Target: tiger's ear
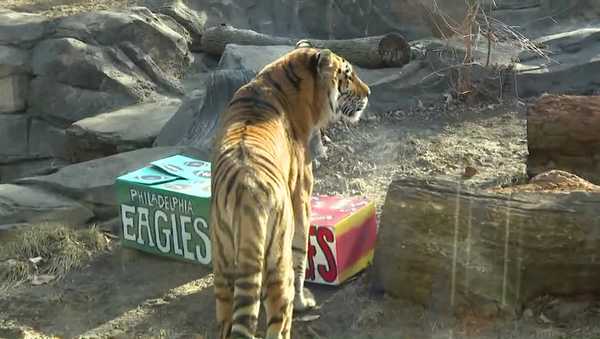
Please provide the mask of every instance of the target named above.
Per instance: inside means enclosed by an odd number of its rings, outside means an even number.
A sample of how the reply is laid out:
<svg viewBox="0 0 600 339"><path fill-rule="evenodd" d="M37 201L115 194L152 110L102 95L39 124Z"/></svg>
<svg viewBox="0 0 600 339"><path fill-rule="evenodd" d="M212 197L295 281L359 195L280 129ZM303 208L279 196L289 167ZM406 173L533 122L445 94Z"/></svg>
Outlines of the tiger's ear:
<svg viewBox="0 0 600 339"><path fill-rule="evenodd" d="M322 74L326 72L331 68L332 62L332 52L328 49L323 49L318 52L317 53L315 57L316 59L316 63L317 73Z"/></svg>

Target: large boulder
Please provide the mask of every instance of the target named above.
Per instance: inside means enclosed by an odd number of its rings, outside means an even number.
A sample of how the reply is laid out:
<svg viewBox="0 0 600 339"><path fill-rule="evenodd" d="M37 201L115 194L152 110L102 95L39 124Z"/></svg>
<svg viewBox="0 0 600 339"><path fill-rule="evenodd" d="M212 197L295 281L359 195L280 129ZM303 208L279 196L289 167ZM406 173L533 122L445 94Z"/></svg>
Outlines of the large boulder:
<svg viewBox="0 0 600 339"><path fill-rule="evenodd" d="M66 149L65 145L66 139L64 130L53 126L44 121L32 118L26 115L0 115L0 183L7 182L24 176L49 173L65 165Z"/></svg>
<svg viewBox="0 0 600 339"><path fill-rule="evenodd" d="M37 188L8 184L2 184L0 187L0 230L4 230L12 228L19 225L26 224L53 221L67 223L76 226L83 225L93 217L92 211L84 205L72 199Z"/></svg>
<svg viewBox="0 0 600 339"><path fill-rule="evenodd" d="M430 36L438 32L439 23L436 16L432 14L435 4L450 16L459 21L464 15L465 2L461 0L438 1L404 0L397 1L379 0L365 1L343 0L334 2L321 0L293 1L270 0L262 1L233 0L224 2L219 0L191 0L187 2L191 8L207 14L206 27L226 23L236 27L250 29L267 34L300 38L309 37L321 39L341 39L384 34L396 30L411 40L417 38ZM156 4L157 0L148 0Z"/></svg>
<svg viewBox="0 0 600 339"><path fill-rule="evenodd" d="M159 13L172 18L189 32L191 41L189 46L191 51L198 51L200 46L200 41L207 18L205 11L195 11L190 9L184 2L176 0L172 0L165 3L151 4L149 8L154 12Z"/></svg>
<svg viewBox="0 0 600 339"><path fill-rule="evenodd" d="M19 48L0 45L0 114L5 113L11 113L23 111L27 105L27 98L29 87L29 82L31 71L29 51Z"/></svg>
<svg viewBox="0 0 600 339"><path fill-rule="evenodd" d="M447 91L449 86L448 77L444 75L440 76L429 76L436 71L431 65L421 60L416 60L411 62L397 72L393 72L370 84L371 93L367 110L371 112L381 113L396 110L413 108L421 104L427 105L438 102L443 100L442 94Z"/></svg>
<svg viewBox="0 0 600 339"><path fill-rule="evenodd" d="M204 97L194 98L189 98L185 101L172 119L167 123L158 136L154 144L155 146L184 145L192 146L210 153L215 131L220 113L224 110L231 99L236 90L248 82L255 76L255 72L251 70L241 69L217 70L210 73L206 83L206 93Z"/></svg>
<svg viewBox="0 0 600 339"><path fill-rule="evenodd" d="M15 46L30 47L44 37L47 32L48 18L42 15L16 12L11 10L4 9L0 9L0 45L10 45Z"/></svg>
<svg viewBox="0 0 600 339"><path fill-rule="evenodd" d="M26 74L30 73L30 55L29 51L19 48L8 46L0 45L0 78L16 74Z"/></svg>
<svg viewBox="0 0 600 339"><path fill-rule="evenodd" d="M29 126L28 139L28 157L32 159L42 159L46 158L61 159L68 159L67 145L68 143L67 137L64 129L52 125L45 121L38 119L32 119Z"/></svg>
<svg viewBox="0 0 600 339"><path fill-rule="evenodd" d="M180 78L191 61L187 42L184 36L175 31L147 8L137 7L124 12L102 11L83 13L58 19L54 24L51 36L55 38L73 38L93 45L112 46L117 46L122 43L129 42L138 47L156 63L161 70L174 77Z"/></svg>
<svg viewBox="0 0 600 339"><path fill-rule="evenodd" d="M78 121L68 128L70 160L74 162L86 161L140 148L151 146L157 136L163 127L177 111L181 104L181 99L168 99L163 101L151 102L130 106L111 112L105 113Z"/></svg>
<svg viewBox="0 0 600 339"><path fill-rule="evenodd" d="M37 44L32 52L32 69L35 76L29 95L29 113L44 115L46 119L66 126L81 119L137 103L154 100L162 96L183 96L183 90L180 81L192 59L188 46L187 31L170 17L158 16L145 8L137 7L122 12L104 11L84 13L56 19L48 26L44 41Z"/></svg>
<svg viewBox="0 0 600 339"><path fill-rule="evenodd" d="M145 148L129 152L122 153L103 158L75 164L62 168L54 174L42 176L19 179L16 183L34 188L41 188L67 196L89 206L94 212L96 217L102 219L109 219L116 216L118 212L114 187L115 181L118 176L145 166L150 162L174 155L180 154L204 160L208 159L208 154L192 147L158 147L154 148Z"/></svg>
<svg viewBox="0 0 600 339"><path fill-rule="evenodd" d="M2 77L0 77L0 113L11 113L23 111L26 109L30 79L29 75L21 74L15 74Z"/></svg>
<svg viewBox="0 0 600 339"><path fill-rule="evenodd" d="M20 178L52 174L61 168L70 164L65 160L58 158L42 158L40 159L27 159L5 164L0 164L0 183L10 183L15 181Z"/></svg>
<svg viewBox="0 0 600 339"><path fill-rule="evenodd" d="M104 91L99 91L76 87L56 82L50 77L41 76L32 80L28 98L29 105L28 112L32 115L41 117L62 127L67 127L73 122L104 112L137 103L137 99L126 93L119 93Z"/></svg>
<svg viewBox="0 0 600 339"><path fill-rule="evenodd" d="M383 209L374 259L374 286L392 296L410 300L428 308L458 311L467 309L485 313L505 311L509 314L518 314L526 302L543 295L586 295L600 292L600 263L596 260L600 243L600 221L597 216L597 207L600 200L600 192L568 192L571 188L564 189L560 192L553 192L555 184L547 185L547 190L519 191L517 186L507 193L480 190L461 182L438 179L397 178L390 184Z"/></svg>
<svg viewBox="0 0 600 339"><path fill-rule="evenodd" d="M227 44L219 62L218 67L220 69L243 69L250 70L257 73L268 64L287 53L291 51L295 47L282 45L278 46L259 46L245 45Z"/></svg>
<svg viewBox="0 0 600 339"><path fill-rule="evenodd" d="M516 79L518 92L521 97L530 97L539 95L543 93L589 94L598 93L598 75L600 71L600 26L580 29L539 38L536 42L545 45L551 60L547 60L535 54L530 53L524 53L520 56L521 61L518 67L519 72Z"/></svg>
<svg viewBox="0 0 600 339"><path fill-rule="evenodd" d="M68 122L73 122L112 108L144 100L150 90L156 89L154 83L118 49L107 47L90 45L72 38L61 38L42 41L33 51L32 60L33 73L38 77L33 81L30 102L30 111Z"/></svg>
<svg viewBox="0 0 600 339"><path fill-rule="evenodd" d="M30 76L30 56L27 50L9 46L0 45L0 114L17 112L25 110L26 106L26 101L28 93Z"/></svg>
<svg viewBox="0 0 600 339"><path fill-rule="evenodd" d="M28 135L29 119L27 116L19 115L4 115L0 114L0 163L5 163L14 161L18 159L25 158L28 152Z"/></svg>

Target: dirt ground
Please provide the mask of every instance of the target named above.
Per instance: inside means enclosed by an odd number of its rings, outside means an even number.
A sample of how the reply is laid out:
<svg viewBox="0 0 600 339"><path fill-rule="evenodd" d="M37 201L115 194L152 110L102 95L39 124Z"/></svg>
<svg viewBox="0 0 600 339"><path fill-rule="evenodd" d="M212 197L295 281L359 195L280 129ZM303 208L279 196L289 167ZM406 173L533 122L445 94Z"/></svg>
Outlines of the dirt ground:
<svg viewBox="0 0 600 339"><path fill-rule="evenodd" d="M149 255L120 247L116 240L109 251L90 262L83 268L70 273L62 280L39 286L26 285L8 292L0 293L0 338L212 338L215 328L213 291L211 273L205 268ZM320 160L316 169L316 193L362 194L375 201L380 211L384 201L386 189L393 177L403 175L426 177L437 176L459 178L467 171L470 177L468 184L486 186L522 182L525 177L526 139L525 107L522 102L478 107L446 106L442 105L410 111L368 116L356 126L335 125L326 132L329 139L326 143L328 158ZM500 338L600 338L600 302L543 298L530 305L518 320L489 319L475 314L468 314L458 320L443 311L410 304L374 293L370 288L369 269L355 279L338 288L308 285L318 298L319 308L306 314L297 314L292 336L297 339L322 338L477 338L485 339ZM139 2L122 0L93 1L83 0L3 0L0 7L42 13L51 16L68 15L78 11L130 6ZM557 312L566 316L557 321L550 316Z"/></svg>

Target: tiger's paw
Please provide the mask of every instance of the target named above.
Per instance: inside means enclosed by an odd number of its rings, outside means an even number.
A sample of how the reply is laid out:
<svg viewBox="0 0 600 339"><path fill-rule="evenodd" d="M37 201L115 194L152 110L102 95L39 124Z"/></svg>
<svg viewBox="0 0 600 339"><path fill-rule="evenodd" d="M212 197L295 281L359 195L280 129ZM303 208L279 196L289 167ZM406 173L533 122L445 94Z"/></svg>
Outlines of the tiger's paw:
<svg viewBox="0 0 600 339"><path fill-rule="evenodd" d="M295 295L294 302L294 311L304 311L309 310L315 308L317 304L315 299L312 293L309 289L305 288L304 287L303 292L304 293L299 293Z"/></svg>

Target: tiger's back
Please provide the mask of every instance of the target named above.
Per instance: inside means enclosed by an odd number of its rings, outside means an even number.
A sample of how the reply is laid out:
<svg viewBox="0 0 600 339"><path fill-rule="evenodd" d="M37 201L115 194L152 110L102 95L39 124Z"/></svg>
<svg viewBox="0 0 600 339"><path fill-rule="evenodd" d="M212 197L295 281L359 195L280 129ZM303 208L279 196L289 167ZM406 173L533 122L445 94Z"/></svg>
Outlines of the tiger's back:
<svg viewBox="0 0 600 339"><path fill-rule="evenodd" d="M268 65L249 83L238 90L221 118L221 123L216 137L213 157L211 223L215 290L220 338L238 337L253 338L255 334L262 295L267 317L267 338L289 338L293 310L315 306L314 300L304 294L303 288L312 188L312 168L308 154L308 139L313 131L326 125L329 121L342 114L361 114L370 90L356 76L354 90L359 94L352 96L342 91L343 87L352 88L346 61L335 54L310 48L299 48ZM342 84L341 78L348 79L348 86ZM339 102L343 96L349 103ZM354 112L347 108L356 105Z"/></svg>

